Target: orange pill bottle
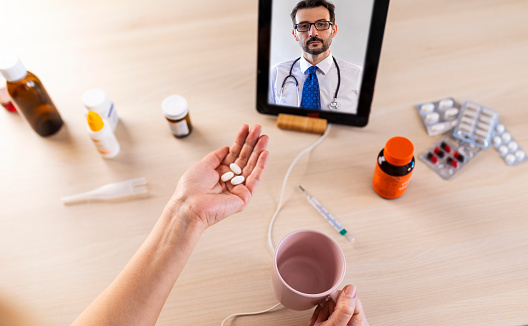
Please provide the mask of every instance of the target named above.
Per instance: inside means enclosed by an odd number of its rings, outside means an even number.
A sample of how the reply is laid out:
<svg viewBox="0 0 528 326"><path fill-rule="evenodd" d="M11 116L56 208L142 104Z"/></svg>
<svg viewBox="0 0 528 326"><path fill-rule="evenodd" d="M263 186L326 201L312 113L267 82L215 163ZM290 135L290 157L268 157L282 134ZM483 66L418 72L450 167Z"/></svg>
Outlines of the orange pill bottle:
<svg viewBox="0 0 528 326"><path fill-rule="evenodd" d="M414 152L414 147L411 141L406 138L397 136L389 139L379 154L372 181L372 186L375 192L380 196L387 199L394 199L403 195L406 190L415 165Z"/></svg>

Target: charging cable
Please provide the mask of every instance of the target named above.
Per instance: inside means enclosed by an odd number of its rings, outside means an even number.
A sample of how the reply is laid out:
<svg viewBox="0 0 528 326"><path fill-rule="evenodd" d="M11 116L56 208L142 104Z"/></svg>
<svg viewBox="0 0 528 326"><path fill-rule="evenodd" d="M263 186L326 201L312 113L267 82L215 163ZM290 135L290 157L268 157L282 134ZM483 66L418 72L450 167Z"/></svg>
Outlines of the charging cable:
<svg viewBox="0 0 528 326"><path fill-rule="evenodd" d="M268 243L273 256L275 249L273 242L272 235L273 226L280 210L282 206L283 199L287 181L292 170L302 156L316 147L326 138L330 130L330 124L328 124L325 132L316 142L299 153L289 167L284 178L278 204L276 209L270 221L268 229ZM224 326L225 322L231 318L239 316L257 315L268 312L272 310L281 305L281 303L277 303L277 304L265 310L255 312L243 313L239 313L233 314L227 317L222 321L221 326Z"/></svg>

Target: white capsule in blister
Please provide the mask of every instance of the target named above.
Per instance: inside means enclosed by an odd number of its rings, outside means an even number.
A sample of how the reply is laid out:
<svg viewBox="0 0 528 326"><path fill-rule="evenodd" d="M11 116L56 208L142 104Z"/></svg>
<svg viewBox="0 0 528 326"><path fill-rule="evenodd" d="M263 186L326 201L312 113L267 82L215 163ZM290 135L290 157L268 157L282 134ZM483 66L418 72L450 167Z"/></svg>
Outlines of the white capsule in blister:
<svg viewBox="0 0 528 326"><path fill-rule="evenodd" d="M491 117L495 114L493 110L485 108L480 112L483 114L487 116Z"/></svg>
<svg viewBox="0 0 528 326"><path fill-rule="evenodd" d="M511 140L511 134L507 132L506 132L501 136L503 140L503 141L508 142Z"/></svg>
<svg viewBox="0 0 528 326"><path fill-rule="evenodd" d="M502 142L502 140L500 136L494 136L493 139L493 143L495 147L498 147Z"/></svg>
<svg viewBox="0 0 528 326"><path fill-rule="evenodd" d="M237 176L232 179L231 178L231 182L233 185L237 185L242 183L246 179L241 175L239 175Z"/></svg>
<svg viewBox="0 0 528 326"><path fill-rule="evenodd" d="M515 161L516 160L515 155L511 154L508 154L505 158L506 163L509 164L513 164Z"/></svg>
<svg viewBox="0 0 528 326"><path fill-rule="evenodd" d="M439 107L442 109L450 108L453 107L454 101L451 99L444 99L439 102Z"/></svg>
<svg viewBox="0 0 528 326"><path fill-rule="evenodd" d="M231 163L230 166L231 171L232 171L236 174L238 175L241 174L242 170L241 169L237 164L233 163Z"/></svg>
<svg viewBox="0 0 528 326"><path fill-rule="evenodd" d="M434 123L438 122L439 118L439 113L435 112L431 113L430 113L425 117L425 121L428 123Z"/></svg>
<svg viewBox="0 0 528 326"><path fill-rule="evenodd" d="M476 117L478 113L475 111L471 111L465 110L463 114L464 117L474 118L472 119L476 118Z"/></svg>
<svg viewBox="0 0 528 326"><path fill-rule="evenodd" d="M505 145L501 145L498 149L499 152L501 156L504 156L509 151L507 146Z"/></svg>
<svg viewBox="0 0 528 326"><path fill-rule="evenodd" d="M478 129L477 129L475 133L477 135L480 137L485 138L487 138L488 134L488 132L484 130Z"/></svg>
<svg viewBox="0 0 528 326"><path fill-rule="evenodd" d="M451 108L447 110L446 111L444 115L446 119L449 119L455 117L457 114L458 116L459 110L456 108Z"/></svg>
<svg viewBox="0 0 528 326"><path fill-rule="evenodd" d="M520 161L522 161L525 157L526 155L524 151L520 150L518 150L515 154L516 158Z"/></svg>
<svg viewBox="0 0 528 326"><path fill-rule="evenodd" d="M230 171L225 173L221 176L221 180L224 182L226 182L230 180L234 177L234 173Z"/></svg>
<svg viewBox="0 0 528 326"><path fill-rule="evenodd" d="M421 114L425 114L430 113L434 110L435 105L431 103L427 103L422 105L421 106L420 110Z"/></svg>
<svg viewBox="0 0 528 326"><path fill-rule="evenodd" d="M459 125L459 129L465 131L469 133L470 131L471 133L473 129L472 125L466 124L467 123L463 123Z"/></svg>
<svg viewBox="0 0 528 326"><path fill-rule="evenodd" d="M469 125L473 125L473 124L475 120L472 118L466 117L462 117L461 122Z"/></svg>
<svg viewBox="0 0 528 326"><path fill-rule="evenodd" d="M509 147L510 151L516 151L518 148L519 147L517 142L513 141L508 144L508 149Z"/></svg>
<svg viewBox="0 0 528 326"><path fill-rule="evenodd" d="M443 131L446 127L446 125L444 124L436 124L431 127L431 130L435 132L439 132Z"/></svg>
<svg viewBox="0 0 528 326"><path fill-rule="evenodd" d="M497 126L495 128L496 132L499 134L503 133L505 130L505 126L502 124L497 124Z"/></svg>
<svg viewBox="0 0 528 326"><path fill-rule="evenodd" d="M477 125L478 128L483 130L488 131L490 130L490 125L485 123L479 122Z"/></svg>
<svg viewBox="0 0 528 326"><path fill-rule="evenodd" d="M478 111L480 107L477 104L473 103L466 103L465 107L470 110L473 111Z"/></svg>
<svg viewBox="0 0 528 326"><path fill-rule="evenodd" d="M491 124L491 120L492 121L490 117L484 116L480 116L479 119L480 122L483 122L487 124Z"/></svg>

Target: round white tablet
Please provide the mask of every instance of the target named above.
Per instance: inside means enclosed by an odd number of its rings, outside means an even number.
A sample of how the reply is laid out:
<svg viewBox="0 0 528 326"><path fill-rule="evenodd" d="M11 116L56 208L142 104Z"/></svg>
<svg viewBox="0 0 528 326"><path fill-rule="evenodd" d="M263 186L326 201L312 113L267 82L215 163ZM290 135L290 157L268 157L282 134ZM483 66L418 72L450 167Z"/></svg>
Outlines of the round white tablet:
<svg viewBox="0 0 528 326"><path fill-rule="evenodd" d="M420 112L421 114L425 114L430 113L434 110L434 104L430 103L426 103L422 105L421 104Z"/></svg>
<svg viewBox="0 0 528 326"><path fill-rule="evenodd" d="M506 132L501 136L503 140L503 141L508 142L511 140L511 134L507 132Z"/></svg>
<svg viewBox="0 0 528 326"><path fill-rule="evenodd" d="M515 161L516 160L515 155L511 154L508 154L505 158L506 163L509 164L513 164Z"/></svg>
<svg viewBox="0 0 528 326"><path fill-rule="evenodd" d="M508 144L508 148L512 151L516 151L518 148L519 147L517 142L513 141L512 141Z"/></svg>

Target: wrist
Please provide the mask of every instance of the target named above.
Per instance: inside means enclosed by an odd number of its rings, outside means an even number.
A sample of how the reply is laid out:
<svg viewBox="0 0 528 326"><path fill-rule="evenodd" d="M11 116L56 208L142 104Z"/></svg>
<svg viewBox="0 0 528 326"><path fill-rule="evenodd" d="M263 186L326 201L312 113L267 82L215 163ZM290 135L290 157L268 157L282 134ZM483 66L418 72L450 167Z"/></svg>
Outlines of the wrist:
<svg viewBox="0 0 528 326"><path fill-rule="evenodd" d="M190 231L195 231L201 234L207 227L199 217L193 211L188 203L184 200L180 198L175 199L171 197L171 199L164 209L163 214L169 219L171 224L175 222Z"/></svg>

